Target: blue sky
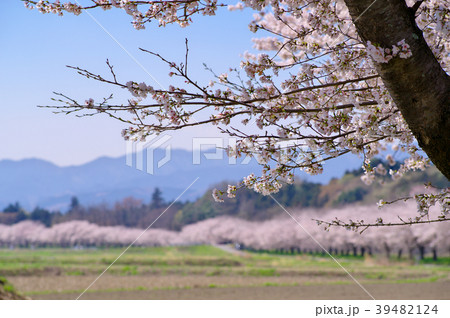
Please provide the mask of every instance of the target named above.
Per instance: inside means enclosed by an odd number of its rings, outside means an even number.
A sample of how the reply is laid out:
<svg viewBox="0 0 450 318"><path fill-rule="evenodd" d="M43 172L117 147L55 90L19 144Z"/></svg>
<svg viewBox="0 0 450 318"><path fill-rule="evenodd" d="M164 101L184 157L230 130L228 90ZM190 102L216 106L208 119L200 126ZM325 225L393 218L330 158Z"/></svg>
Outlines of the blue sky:
<svg viewBox="0 0 450 318"><path fill-rule="evenodd" d="M41 158L63 166L84 163L101 156L119 156L125 154L125 143L120 135L123 124L102 116L86 118L53 114L51 110L39 108L35 105L55 104L51 100L54 90L82 100L90 97L99 98L110 95L111 87L87 80L68 69L64 65L79 66L100 74L107 74L106 58L114 65L119 79L142 81L154 86L159 86L88 14L84 13L77 17L67 14L63 17L27 10L20 0L1 0L0 5L0 42L2 46L0 57L0 95L0 159ZM102 26L164 86L169 85L168 68L156 59L138 50L139 47L154 51L174 61L182 61L184 57L184 39L189 38L190 54L190 71L192 76L205 81L209 80L209 73L203 70L202 62L206 63L218 73L225 72L231 66L239 66L240 54L252 47L251 39L254 35L247 28L252 11L232 12L222 9L216 17L198 16L190 27L183 29L175 25L159 29L156 24L147 25L146 30L135 30L130 24L131 18L120 10L93 10L89 11ZM174 133L171 143L174 148L190 149L192 136L218 136L217 130L212 127Z"/></svg>

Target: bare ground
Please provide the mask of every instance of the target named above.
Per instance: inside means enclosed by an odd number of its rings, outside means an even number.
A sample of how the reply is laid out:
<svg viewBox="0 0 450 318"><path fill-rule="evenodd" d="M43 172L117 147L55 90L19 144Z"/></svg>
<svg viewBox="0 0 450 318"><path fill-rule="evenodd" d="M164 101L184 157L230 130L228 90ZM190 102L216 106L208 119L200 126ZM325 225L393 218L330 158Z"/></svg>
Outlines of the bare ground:
<svg viewBox="0 0 450 318"><path fill-rule="evenodd" d="M283 276L260 277L256 276L220 276L188 275L184 276L176 275L166 275L158 276L154 275L142 276L118 276L105 274L92 286L92 290L131 289L145 288L146 289L177 289L211 287L211 285L225 287L247 286L268 284L277 285L289 285L311 283L330 283L342 281L342 278L337 277ZM36 291L45 292L59 292L75 290L83 290L93 282L98 276L89 275L87 276L14 276L9 279L14 286L19 290L24 293Z"/></svg>
<svg viewBox="0 0 450 318"><path fill-rule="evenodd" d="M81 299L132 299L142 300L145 299L165 299L169 300L184 299L257 299L261 300L268 299L306 300L315 299L334 299L338 300L351 299L372 299L360 287L355 284L327 285L318 284L320 285L246 287L197 288L185 289L137 291L86 292ZM391 284L368 284L364 287L372 294L375 299L401 299L405 300L416 299L450 299L450 281L443 282L423 283ZM78 297L79 293L63 293L59 294L34 295L33 299L74 299Z"/></svg>

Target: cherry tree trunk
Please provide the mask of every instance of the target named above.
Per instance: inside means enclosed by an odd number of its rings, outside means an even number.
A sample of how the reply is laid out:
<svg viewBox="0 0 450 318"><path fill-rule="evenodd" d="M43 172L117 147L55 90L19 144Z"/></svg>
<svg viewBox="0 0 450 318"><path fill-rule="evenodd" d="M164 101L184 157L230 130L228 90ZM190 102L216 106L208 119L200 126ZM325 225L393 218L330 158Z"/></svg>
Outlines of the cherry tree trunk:
<svg viewBox="0 0 450 318"><path fill-rule="evenodd" d="M398 57L394 58L387 63L374 63L378 73L419 144L438 169L450 180L450 78L442 68L425 41L422 31L417 27L414 16L414 10L406 5L405 0L344 0L357 29L359 35L364 42L369 41L384 48L391 48L404 38L411 50L413 56L405 60Z"/></svg>
<svg viewBox="0 0 450 318"><path fill-rule="evenodd" d="M433 257L433 261L437 261L438 258L437 253L437 248L433 248L432 251Z"/></svg>

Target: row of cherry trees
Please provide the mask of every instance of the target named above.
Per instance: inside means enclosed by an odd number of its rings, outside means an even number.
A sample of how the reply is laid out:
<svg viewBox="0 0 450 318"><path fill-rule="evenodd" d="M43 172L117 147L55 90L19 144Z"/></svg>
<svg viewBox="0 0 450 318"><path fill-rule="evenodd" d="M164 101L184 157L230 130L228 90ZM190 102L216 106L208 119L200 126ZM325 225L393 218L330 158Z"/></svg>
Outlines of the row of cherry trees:
<svg viewBox="0 0 450 318"><path fill-rule="evenodd" d="M157 229L144 230L117 226L110 227L93 224L86 221L70 221L47 228L40 223L28 220L11 226L0 225L0 245L7 247L43 247L56 246L60 247L89 246L127 246L133 243L137 246L151 246L205 244L235 243L244 248L252 250L275 251L287 253L316 253L325 252L348 254L382 254L389 257L395 255L407 255L411 257L416 253L422 257L427 253L433 253L433 257L450 253L450 225L446 222L441 222L411 226L372 228L360 233L339 228L333 228L329 231L325 231L312 218L317 216L317 211L305 210L293 213L291 218L286 214L279 218L261 222L253 222L231 217L218 217L186 226L179 232ZM337 215L344 219L353 219L363 216L369 221L373 218L382 216L388 221L392 221L394 215L406 219L415 209L408 203L398 203L385 210L377 210L371 207L354 207L346 209L322 211L321 219L329 219ZM430 211L437 214L439 211Z"/></svg>

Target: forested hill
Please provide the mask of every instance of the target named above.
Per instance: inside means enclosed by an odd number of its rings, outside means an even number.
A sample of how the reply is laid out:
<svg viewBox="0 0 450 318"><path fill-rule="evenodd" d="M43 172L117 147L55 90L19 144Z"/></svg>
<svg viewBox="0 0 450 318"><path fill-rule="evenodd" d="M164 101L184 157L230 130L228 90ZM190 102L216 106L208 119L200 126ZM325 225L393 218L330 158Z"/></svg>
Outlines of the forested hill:
<svg viewBox="0 0 450 318"><path fill-rule="evenodd" d="M170 200L166 200L159 189L154 190L150 199L145 201L130 197L126 198L111 205L103 204L89 205L75 197L70 201L70 208L67 213L53 212L37 207L27 212L19 203L10 204L4 208L0 216L0 223L13 224L28 219L41 222L47 226L72 220L85 220L103 226L114 226L119 225L145 228L150 224L164 211L163 215L152 227L177 230L188 224L222 215L229 215L255 221L269 219L280 214L280 209L276 202L269 196L263 196L247 189L240 189L236 198L232 199L225 198L225 203L218 203L213 200L210 187L199 199L192 202L178 202L169 208ZM327 208L358 204L375 205L380 199L391 200L406 196L413 192L423 190L424 182L430 182L437 187L449 187L450 183L432 166L425 171L411 172L395 182L388 174L378 179L369 186L361 182L362 170L347 171L343 177L338 179L332 179L329 183L324 185L317 183L299 180L292 185L286 185L273 197L284 206L291 209L314 208ZM391 168L395 169L399 166L391 167L385 162L375 161L374 165L382 164L387 170ZM227 182L223 182L214 186L220 189L226 189Z"/></svg>

